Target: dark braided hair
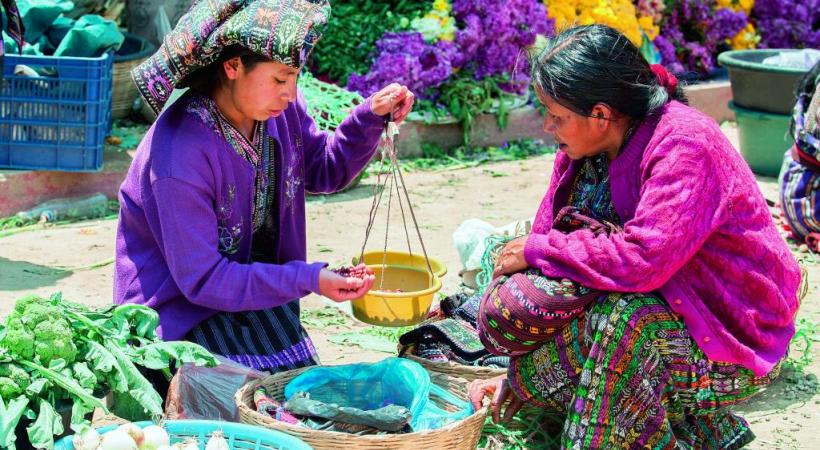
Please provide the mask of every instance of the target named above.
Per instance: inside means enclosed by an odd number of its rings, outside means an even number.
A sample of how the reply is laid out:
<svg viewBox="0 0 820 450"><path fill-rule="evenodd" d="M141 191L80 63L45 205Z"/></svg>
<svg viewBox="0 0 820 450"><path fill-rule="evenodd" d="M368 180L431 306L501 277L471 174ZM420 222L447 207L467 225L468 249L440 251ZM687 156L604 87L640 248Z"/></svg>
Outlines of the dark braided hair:
<svg viewBox="0 0 820 450"><path fill-rule="evenodd" d="M680 85L671 93L661 83L637 47L618 31L608 26L595 24L567 29L548 41L547 45L536 54L532 61L532 78L539 89L565 107L585 116L589 116L594 106L601 103L633 118L643 119L657 110L673 99L686 103L686 97Z"/></svg>

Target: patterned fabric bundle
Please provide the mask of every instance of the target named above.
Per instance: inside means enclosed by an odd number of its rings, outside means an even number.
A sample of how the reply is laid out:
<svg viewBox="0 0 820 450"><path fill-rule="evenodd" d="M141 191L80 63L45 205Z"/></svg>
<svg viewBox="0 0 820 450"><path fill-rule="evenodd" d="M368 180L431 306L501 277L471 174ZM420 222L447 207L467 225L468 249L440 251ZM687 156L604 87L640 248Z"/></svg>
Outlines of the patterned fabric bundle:
<svg viewBox="0 0 820 450"><path fill-rule="evenodd" d="M439 310L432 313L430 317L416 328L402 335L399 340L399 356L410 354L433 362L451 362L463 365L490 367L509 367L510 359L504 356L495 356L486 350L476 331L476 325L480 300L480 295L469 296L460 293L441 300Z"/></svg>
<svg viewBox="0 0 820 450"><path fill-rule="evenodd" d="M272 60L296 68L301 68L321 35L330 13L329 0L197 0L180 20L175 29L166 35L163 43L156 53L132 71L132 76L142 96L156 113L160 112L175 87L186 87L186 77L197 70L217 61L223 49L235 45L240 45Z"/></svg>
<svg viewBox="0 0 820 450"><path fill-rule="evenodd" d="M557 280L544 276L539 269L532 268L508 277L502 276L493 281L484 294L479 311L478 324L479 335L484 346L494 355L519 356L535 350L571 320L582 314L586 305L600 296L600 292L589 289L568 279ZM554 222L553 228L566 232L586 228L595 234L617 232L619 227L609 222L601 222L587 215L580 209L569 206L561 209Z"/></svg>
<svg viewBox="0 0 820 450"><path fill-rule="evenodd" d="M799 94L793 113L793 135L795 143L791 150L786 153L781 179L780 199L784 217L795 238L806 243L815 251L819 251L820 237L820 183L820 130L817 116L820 115L820 75L816 75L817 79L806 81L807 91ZM816 68L809 73L818 73Z"/></svg>

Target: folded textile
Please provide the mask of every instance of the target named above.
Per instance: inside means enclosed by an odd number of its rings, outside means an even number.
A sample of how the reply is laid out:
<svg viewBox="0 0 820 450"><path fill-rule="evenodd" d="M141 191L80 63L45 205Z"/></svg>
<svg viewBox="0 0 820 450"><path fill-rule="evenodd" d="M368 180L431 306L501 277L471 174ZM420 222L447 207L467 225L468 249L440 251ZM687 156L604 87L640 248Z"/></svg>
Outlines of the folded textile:
<svg viewBox="0 0 820 450"><path fill-rule="evenodd" d="M300 416L324 418L339 423L355 425L361 425L385 431L397 432L403 430L410 422L412 415L409 409L392 403L376 410L366 410L334 404L330 404L311 399L308 393L302 392L296 392L284 405L286 410L293 414Z"/></svg>
<svg viewBox="0 0 820 450"><path fill-rule="evenodd" d="M438 343L447 345L455 356L466 361L474 361L488 353L479 339L476 331L467 323L450 318L422 325L406 333L399 338L399 343L405 346L413 343L418 344L425 344Z"/></svg>

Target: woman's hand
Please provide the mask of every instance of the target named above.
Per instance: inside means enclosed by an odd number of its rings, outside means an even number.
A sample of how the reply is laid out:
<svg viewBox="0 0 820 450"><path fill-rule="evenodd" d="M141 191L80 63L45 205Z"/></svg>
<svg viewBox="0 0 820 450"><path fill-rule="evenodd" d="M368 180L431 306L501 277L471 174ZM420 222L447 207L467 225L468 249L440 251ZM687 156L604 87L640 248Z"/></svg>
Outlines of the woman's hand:
<svg viewBox="0 0 820 450"><path fill-rule="evenodd" d="M524 403L522 400L517 397L509 386L506 375L502 375L491 379L473 381L468 388L468 397L476 411L482 407L482 402L485 397L491 397L491 402L490 406L494 423L498 423L502 420L500 416L503 408L504 410L503 421L505 422L509 420L520 410Z"/></svg>
<svg viewBox="0 0 820 450"><path fill-rule="evenodd" d="M396 83L392 83L371 96L371 111L378 116L385 116L393 112L393 121L398 124L402 122L412 109L414 102L414 94L405 86Z"/></svg>
<svg viewBox="0 0 820 450"><path fill-rule="evenodd" d="M375 276L371 274L365 275L364 278L352 277L344 277L328 269L322 269L319 276L319 294L336 302L342 302L358 298L370 290L375 280Z"/></svg>
<svg viewBox="0 0 820 450"><path fill-rule="evenodd" d="M529 236L525 235L508 242L503 248L496 261L492 277L494 279L502 275L511 274L525 270L528 266L524 256L524 247Z"/></svg>

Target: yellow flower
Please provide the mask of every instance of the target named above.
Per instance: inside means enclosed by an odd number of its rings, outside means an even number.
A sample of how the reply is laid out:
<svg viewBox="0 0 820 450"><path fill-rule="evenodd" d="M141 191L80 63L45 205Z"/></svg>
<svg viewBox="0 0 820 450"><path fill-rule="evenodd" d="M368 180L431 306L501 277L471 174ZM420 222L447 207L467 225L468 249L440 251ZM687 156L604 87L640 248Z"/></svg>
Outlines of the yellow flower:
<svg viewBox="0 0 820 450"><path fill-rule="evenodd" d="M731 45L734 50L750 49L754 49L760 40L760 36L758 36L754 27L750 22L746 27L746 28L742 30L735 36L731 40Z"/></svg>
<svg viewBox="0 0 820 450"><path fill-rule="evenodd" d="M652 17L648 16L641 16L638 20L640 27L646 35L650 41L654 41L658 35L660 31L658 26L654 24Z"/></svg>
<svg viewBox="0 0 820 450"><path fill-rule="evenodd" d="M754 6L754 0L716 0L716 9L729 8L736 12L742 11L749 15L751 11Z"/></svg>
<svg viewBox="0 0 820 450"><path fill-rule="evenodd" d="M446 0L435 0L433 3L433 10L445 13L449 13L450 9L450 5L448 1Z"/></svg>
<svg viewBox="0 0 820 450"><path fill-rule="evenodd" d="M641 45L643 38L642 29L649 35L657 35L656 27L652 24L641 25L638 20L635 7L631 0L543 0L548 10L549 16L555 20L556 29L561 30L576 25L604 24L613 27L621 32L636 45Z"/></svg>
<svg viewBox="0 0 820 450"><path fill-rule="evenodd" d="M561 30L576 24L577 18L577 11L573 1L565 1L545 0L544 2L547 7L549 17L555 20L556 29Z"/></svg>

